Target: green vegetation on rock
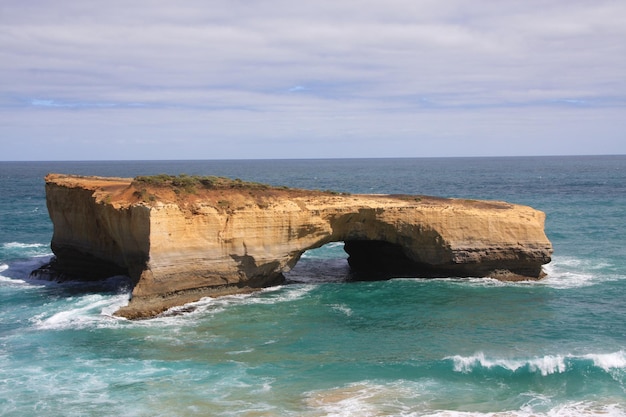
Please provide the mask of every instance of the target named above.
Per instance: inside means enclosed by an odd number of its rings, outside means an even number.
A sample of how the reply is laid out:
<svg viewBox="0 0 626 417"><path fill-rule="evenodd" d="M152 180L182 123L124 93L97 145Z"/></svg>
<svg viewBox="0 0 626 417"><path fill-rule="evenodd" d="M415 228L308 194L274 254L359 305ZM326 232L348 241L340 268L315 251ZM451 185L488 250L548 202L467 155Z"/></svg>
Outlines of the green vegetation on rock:
<svg viewBox="0 0 626 417"><path fill-rule="evenodd" d="M147 192L147 188L163 187L172 189L177 194L195 194L202 190L215 190L238 189L253 191L278 190L285 190L298 191L286 186L271 186L263 183L244 181L238 178L234 179L225 177L211 176L202 176L182 174L178 175L159 174L148 176L138 176L133 179L133 186L140 191L134 192L137 196L145 201L147 200L154 201L154 198L148 198L153 196ZM336 195L349 195L349 193L329 190L317 191L325 194Z"/></svg>
<svg viewBox="0 0 626 417"><path fill-rule="evenodd" d="M269 185L253 182L246 182L239 179L232 179L224 177L210 176L201 176L181 174L176 176L165 174L159 174L151 176L139 176L134 178L133 183L139 188L148 186L157 187L167 187L172 188L176 193L184 192L190 194L194 194L200 189L230 189L235 188L265 190L270 188Z"/></svg>

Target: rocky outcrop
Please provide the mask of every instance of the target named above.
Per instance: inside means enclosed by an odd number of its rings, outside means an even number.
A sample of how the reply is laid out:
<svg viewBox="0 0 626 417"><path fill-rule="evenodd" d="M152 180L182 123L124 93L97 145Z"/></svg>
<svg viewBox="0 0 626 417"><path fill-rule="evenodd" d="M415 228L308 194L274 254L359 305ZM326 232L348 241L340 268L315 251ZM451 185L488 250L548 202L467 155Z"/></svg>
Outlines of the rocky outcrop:
<svg viewBox="0 0 626 417"><path fill-rule="evenodd" d="M283 273L293 267L305 251L335 241L344 241L350 265L357 275L368 279L395 276L471 276L507 279L536 279L542 277L542 265L550 261L552 248L544 232L544 214L529 207L502 202L436 198L423 196L351 195L268 187L263 185L209 178L179 181L171 177L160 182L119 178L85 177L51 174L46 177L47 206L54 228L51 246L56 258L49 267L56 275L68 278L97 279L116 273L129 274L134 284L131 302L115 314L130 318L154 316L168 308L210 296L249 291L283 282Z"/></svg>

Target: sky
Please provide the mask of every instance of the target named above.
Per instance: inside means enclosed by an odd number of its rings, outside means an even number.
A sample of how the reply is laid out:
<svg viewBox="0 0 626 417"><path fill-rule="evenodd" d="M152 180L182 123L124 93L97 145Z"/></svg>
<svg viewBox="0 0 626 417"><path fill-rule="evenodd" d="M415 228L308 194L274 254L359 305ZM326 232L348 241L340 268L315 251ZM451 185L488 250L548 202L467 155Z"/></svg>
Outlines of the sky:
<svg viewBox="0 0 626 417"><path fill-rule="evenodd" d="M626 154L626 0L318 0L303 2L288 0L104 0L1 0L0 5L0 160L96 160L326 158Z"/></svg>

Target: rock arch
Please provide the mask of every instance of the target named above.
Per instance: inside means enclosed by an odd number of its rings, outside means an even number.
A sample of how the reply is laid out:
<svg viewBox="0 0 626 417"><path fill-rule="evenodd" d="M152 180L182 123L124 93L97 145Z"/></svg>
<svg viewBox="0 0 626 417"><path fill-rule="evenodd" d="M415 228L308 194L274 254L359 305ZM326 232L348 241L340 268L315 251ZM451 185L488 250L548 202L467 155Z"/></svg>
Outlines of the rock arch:
<svg viewBox="0 0 626 417"><path fill-rule="evenodd" d="M434 230L429 230L420 224L406 225L400 229L380 219L385 211L373 209L360 209L355 212L343 214L330 219L331 233L327 238L301 250L289 264L290 269L294 267L304 252L321 247L329 243L344 242L344 250L348 256L347 262L352 272L352 278L356 280L381 280L402 276L423 277L445 276L449 273L436 265L451 258L451 253L445 246L443 237Z"/></svg>
<svg viewBox="0 0 626 417"><path fill-rule="evenodd" d="M209 296L244 292L284 282L283 273L294 266L305 251L332 242L344 241L351 268L361 272L404 273L415 276L491 276L503 279L536 279L542 277L542 265L550 261L552 246L543 232L545 214L529 207L506 203L416 196L340 195L315 191L243 187L239 182L223 187L174 193L171 189L138 187L131 179L69 176L51 174L46 179L47 205L55 229L51 245L57 257L57 266L72 265L72 274L88 275L90 266L109 264L127 271L135 283L130 304L116 313L131 318L154 316L168 308Z"/></svg>

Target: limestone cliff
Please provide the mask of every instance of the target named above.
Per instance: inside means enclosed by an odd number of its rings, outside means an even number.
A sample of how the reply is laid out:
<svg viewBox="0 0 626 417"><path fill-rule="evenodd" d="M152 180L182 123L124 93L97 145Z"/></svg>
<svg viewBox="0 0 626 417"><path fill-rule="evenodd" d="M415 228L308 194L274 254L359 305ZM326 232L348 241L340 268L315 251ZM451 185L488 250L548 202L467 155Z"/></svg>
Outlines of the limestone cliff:
<svg viewBox="0 0 626 417"><path fill-rule="evenodd" d="M56 258L51 267L59 276L84 279L98 279L116 273L127 273L134 282L131 302L116 313L129 318L154 316L168 308L208 296L247 291L281 283L285 272L294 266L305 251L335 241L344 241L352 270L367 276L490 276L502 279L536 279L542 277L542 265L550 261L552 248L544 232L544 213L528 207L501 202L435 198L422 196L350 195L270 187L233 181L207 179L176 183L176 179L159 183L121 178L86 177L51 174L46 177L47 205L55 229L51 245Z"/></svg>

